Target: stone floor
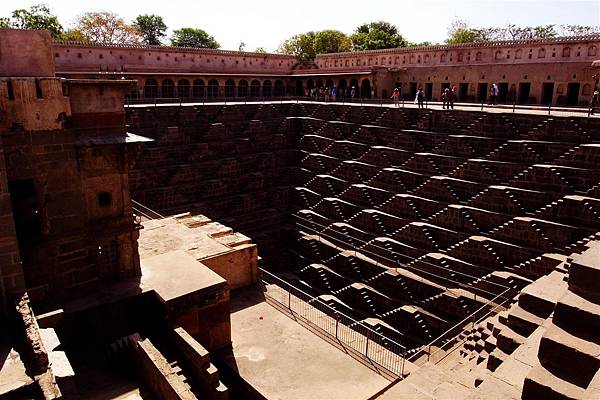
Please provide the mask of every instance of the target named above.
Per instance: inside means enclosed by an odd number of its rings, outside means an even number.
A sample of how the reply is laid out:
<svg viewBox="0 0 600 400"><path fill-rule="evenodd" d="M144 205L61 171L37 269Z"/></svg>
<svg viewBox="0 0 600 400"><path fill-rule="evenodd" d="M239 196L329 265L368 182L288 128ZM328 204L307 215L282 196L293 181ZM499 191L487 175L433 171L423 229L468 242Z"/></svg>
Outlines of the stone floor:
<svg viewBox="0 0 600 400"><path fill-rule="evenodd" d="M233 352L226 360L230 367L237 370L242 377L268 399L367 399L389 384L389 381L311 332L264 301L261 294L252 289L234 293L232 297L232 312L231 316Z"/></svg>

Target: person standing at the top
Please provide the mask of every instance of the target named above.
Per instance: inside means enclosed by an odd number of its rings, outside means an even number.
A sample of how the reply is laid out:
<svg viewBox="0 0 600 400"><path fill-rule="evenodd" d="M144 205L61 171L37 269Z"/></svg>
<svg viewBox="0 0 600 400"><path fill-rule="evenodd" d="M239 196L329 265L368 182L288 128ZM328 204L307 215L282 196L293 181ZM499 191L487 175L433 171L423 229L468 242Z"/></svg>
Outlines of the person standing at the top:
<svg viewBox="0 0 600 400"><path fill-rule="evenodd" d="M338 95L337 87L334 85L331 90L331 98L334 103L336 101L337 93Z"/></svg>
<svg viewBox="0 0 600 400"><path fill-rule="evenodd" d="M446 88L442 91L441 96L443 107L443 109L446 109L447 105L449 107L448 103L449 101L448 96L450 88Z"/></svg>
<svg viewBox="0 0 600 400"><path fill-rule="evenodd" d="M393 99L394 103L394 104L397 108L399 105L399 91L398 87L397 87L393 89L393 92L391 98Z"/></svg>
<svg viewBox="0 0 600 400"><path fill-rule="evenodd" d="M448 95L448 99L449 107L452 109L454 109L454 102L456 98L456 86L454 86L450 88Z"/></svg>
<svg viewBox="0 0 600 400"><path fill-rule="evenodd" d="M589 115L594 115L594 110L598 104L600 100L600 91L598 87L596 87L592 95L590 103L590 108Z"/></svg>
<svg viewBox="0 0 600 400"><path fill-rule="evenodd" d="M498 87L496 83L492 83L492 85L490 91L490 104L495 105L497 104L498 94Z"/></svg>
<svg viewBox="0 0 600 400"><path fill-rule="evenodd" d="M417 92L417 96L418 108L424 108L424 104L425 94L422 87L420 88L419 88Z"/></svg>
<svg viewBox="0 0 600 400"><path fill-rule="evenodd" d="M352 86L350 94L350 96L353 100L356 96L356 87L354 86Z"/></svg>

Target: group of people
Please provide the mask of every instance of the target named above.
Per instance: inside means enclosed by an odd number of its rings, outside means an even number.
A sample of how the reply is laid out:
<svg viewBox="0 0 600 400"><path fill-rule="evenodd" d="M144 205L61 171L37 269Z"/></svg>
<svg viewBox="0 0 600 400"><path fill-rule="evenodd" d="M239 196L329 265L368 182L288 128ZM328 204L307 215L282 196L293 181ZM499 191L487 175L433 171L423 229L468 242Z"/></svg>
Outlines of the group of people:
<svg viewBox="0 0 600 400"><path fill-rule="evenodd" d="M442 90L440 97L442 102L442 109L454 109L454 104L457 97L457 90L456 86L448 86ZM422 87L419 87L416 92L414 103L418 105L418 108L425 108L424 102L425 104L426 94ZM494 105L498 104L499 90L497 83L492 83L490 89L489 104ZM398 107L401 96L400 88L397 85L393 90L391 98L394 102L394 106ZM600 90L598 94L593 101L594 106L600 103Z"/></svg>
<svg viewBox="0 0 600 400"><path fill-rule="evenodd" d="M349 90L345 87L338 89L334 84L331 88L322 86L318 88L316 87L309 89L305 92L305 95L312 97L316 100L329 101L333 101L335 102L338 97L345 98L348 96L351 98L355 98L357 95L357 90L355 86L352 86Z"/></svg>
<svg viewBox="0 0 600 400"><path fill-rule="evenodd" d="M424 108L425 94L425 93L421 87L417 91L415 99L415 103L417 103L419 108ZM399 107L400 105L399 103L401 94L400 89L398 86L393 89L391 99L393 99L394 105L394 106Z"/></svg>

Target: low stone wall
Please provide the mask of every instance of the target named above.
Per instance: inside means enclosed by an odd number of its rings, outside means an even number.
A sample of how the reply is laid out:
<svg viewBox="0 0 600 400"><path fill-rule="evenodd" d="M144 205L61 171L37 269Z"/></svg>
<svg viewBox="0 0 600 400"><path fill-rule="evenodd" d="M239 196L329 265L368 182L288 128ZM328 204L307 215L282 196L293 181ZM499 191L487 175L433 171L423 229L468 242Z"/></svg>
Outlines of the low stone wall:
<svg viewBox="0 0 600 400"><path fill-rule="evenodd" d="M209 352L182 328L178 327L172 331L173 342L189 367L193 373L198 384L202 386L203 391L207 394L207 398L213 400L225 400L229 399L227 387L219 381L219 373L216 367L210 361Z"/></svg>
<svg viewBox="0 0 600 400"><path fill-rule="evenodd" d="M138 341L135 345L135 361L138 372L141 377L157 397L164 400L191 400L196 399L195 395L187 389L162 355L154 346L149 339L142 341Z"/></svg>

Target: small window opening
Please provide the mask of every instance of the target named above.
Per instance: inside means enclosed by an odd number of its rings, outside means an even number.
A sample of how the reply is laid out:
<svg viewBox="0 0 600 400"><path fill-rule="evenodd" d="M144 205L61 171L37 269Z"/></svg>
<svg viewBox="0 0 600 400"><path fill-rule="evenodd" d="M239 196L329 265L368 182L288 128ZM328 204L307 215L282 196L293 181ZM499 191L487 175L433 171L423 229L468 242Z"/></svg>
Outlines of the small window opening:
<svg viewBox="0 0 600 400"><path fill-rule="evenodd" d="M41 85L39 80L37 79L35 79L35 84L36 96L38 99L42 99L43 98L43 94Z"/></svg>
<svg viewBox="0 0 600 400"><path fill-rule="evenodd" d="M110 193L106 192L103 192L98 195L98 202L100 207L105 207L110 206L112 201Z"/></svg>
<svg viewBox="0 0 600 400"><path fill-rule="evenodd" d="M13 85L12 81L7 81L7 89L8 99L11 100L15 100Z"/></svg>

